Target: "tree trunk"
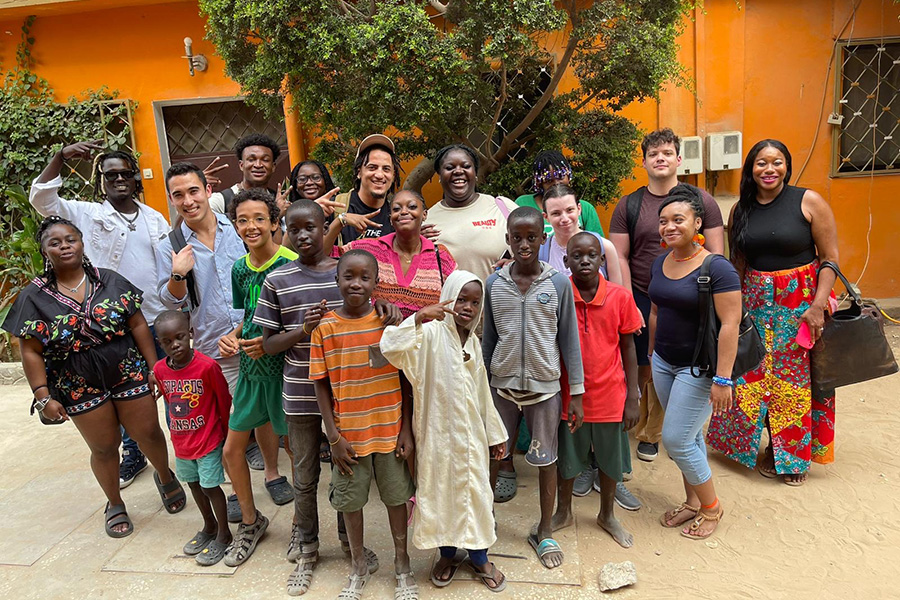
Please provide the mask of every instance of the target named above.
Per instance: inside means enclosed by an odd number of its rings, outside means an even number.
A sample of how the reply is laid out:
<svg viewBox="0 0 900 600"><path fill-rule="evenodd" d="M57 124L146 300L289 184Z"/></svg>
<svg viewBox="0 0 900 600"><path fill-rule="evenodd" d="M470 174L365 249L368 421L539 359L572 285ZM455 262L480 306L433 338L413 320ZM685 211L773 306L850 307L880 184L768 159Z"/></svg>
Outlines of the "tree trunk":
<svg viewBox="0 0 900 600"><path fill-rule="evenodd" d="M419 162L410 172L402 188L412 190L420 193L423 187L432 177L435 173L432 160L427 158L422 158Z"/></svg>

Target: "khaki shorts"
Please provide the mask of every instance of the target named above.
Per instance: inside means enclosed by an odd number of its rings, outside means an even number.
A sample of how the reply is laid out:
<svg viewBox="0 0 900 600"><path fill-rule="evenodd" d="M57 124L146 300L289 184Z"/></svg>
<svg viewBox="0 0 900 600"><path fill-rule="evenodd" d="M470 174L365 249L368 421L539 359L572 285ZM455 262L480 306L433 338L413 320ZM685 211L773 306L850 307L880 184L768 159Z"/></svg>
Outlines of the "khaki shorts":
<svg viewBox="0 0 900 600"><path fill-rule="evenodd" d="M415 493L415 488L405 459L397 458L394 453L376 453L357 458L358 464L352 466L353 475L343 475L333 464L331 483L329 487L329 499L334 509L340 512L349 513L361 510L367 503L372 480L375 479L382 503L388 507L398 506L406 503Z"/></svg>

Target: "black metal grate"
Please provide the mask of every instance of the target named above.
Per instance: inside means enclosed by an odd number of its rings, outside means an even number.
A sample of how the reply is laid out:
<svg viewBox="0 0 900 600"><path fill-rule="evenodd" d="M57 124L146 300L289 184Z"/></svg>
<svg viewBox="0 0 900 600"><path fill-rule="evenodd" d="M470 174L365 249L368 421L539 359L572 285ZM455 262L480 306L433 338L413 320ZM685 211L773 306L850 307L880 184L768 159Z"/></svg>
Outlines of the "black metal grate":
<svg viewBox="0 0 900 600"><path fill-rule="evenodd" d="M836 172L840 174L875 172L900 172L900 40L891 41L848 44L842 46L838 104L843 120L838 130L837 159Z"/></svg>
<svg viewBox="0 0 900 600"><path fill-rule="evenodd" d="M179 159L195 155L231 152L238 140L248 134L259 133L267 135L276 141L280 147L287 147L287 139L284 124L268 120L263 113L239 100L164 107L163 112L166 128L166 136L170 156L173 162Z"/></svg>

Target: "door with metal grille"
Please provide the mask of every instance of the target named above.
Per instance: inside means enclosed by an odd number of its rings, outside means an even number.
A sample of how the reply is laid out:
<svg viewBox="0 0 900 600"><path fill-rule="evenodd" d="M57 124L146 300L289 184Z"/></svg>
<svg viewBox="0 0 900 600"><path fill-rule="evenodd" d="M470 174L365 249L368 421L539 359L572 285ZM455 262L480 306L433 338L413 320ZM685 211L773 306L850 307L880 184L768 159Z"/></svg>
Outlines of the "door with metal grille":
<svg viewBox="0 0 900 600"><path fill-rule="evenodd" d="M182 161L191 162L204 169L215 157L220 157L219 164L229 164L228 168L217 173L223 183L215 189L223 189L240 181L242 177L234 151L235 144L243 137L253 133L265 134L276 141L282 152L275 166L275 172L270 186L275 187L289 175L291 166L287 150L287 140L284 122L269 119L261 112L239 99L196 103L174 104L167 103L161 107L161 114L164 125L166 147L168 151L169 164Z"/></svg>

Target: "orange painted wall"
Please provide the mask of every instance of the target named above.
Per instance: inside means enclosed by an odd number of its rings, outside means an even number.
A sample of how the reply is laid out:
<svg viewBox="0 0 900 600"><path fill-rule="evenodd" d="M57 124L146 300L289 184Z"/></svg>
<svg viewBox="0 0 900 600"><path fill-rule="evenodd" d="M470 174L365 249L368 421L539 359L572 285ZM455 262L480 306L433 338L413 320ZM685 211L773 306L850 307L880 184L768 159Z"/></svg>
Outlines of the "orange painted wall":
<svg viewBox="0 0 900 600"><path fill-rule="evenodd" d="M141 152L140 167L153 169L154 179L144 181L146 202L164 214L168 214L159 145L152 102L171 99L230 97L239 94L239 86L224 75L224 62L215 53L214 45L204 40L206 22L200 17L196 1L112 8L88 12L71 12L76 5L83 11L87 2L44 6L33 26L35 71L48 80L61 101L88 89L97 89L104 85L119 91L119 97L131 99L139 104L133 118L137 149ZM11 67L23 17L10 18L0 11L0 58L5 69ZM210 61L209 70L190 77L186 59L182 59L185 37L192 37L194 54L203 53Z"/></svg>

